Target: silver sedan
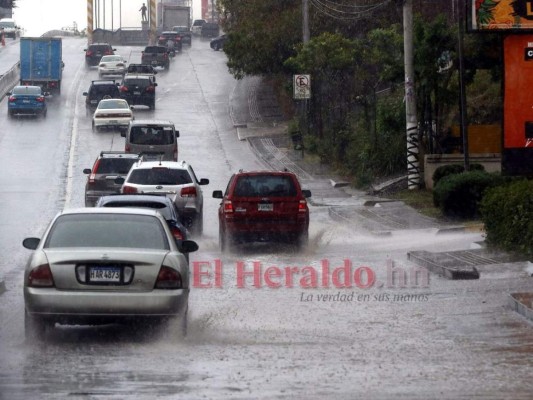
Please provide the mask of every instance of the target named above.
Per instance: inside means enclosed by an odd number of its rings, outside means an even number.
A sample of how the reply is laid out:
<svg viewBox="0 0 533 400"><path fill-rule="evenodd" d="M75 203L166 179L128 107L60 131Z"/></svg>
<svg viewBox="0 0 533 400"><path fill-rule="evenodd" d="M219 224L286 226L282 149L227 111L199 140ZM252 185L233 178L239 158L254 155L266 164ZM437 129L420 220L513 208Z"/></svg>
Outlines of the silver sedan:
<svg viewBox="0 0 533 400"><path fill-rule="evenodd" d="M24 276L25 330L27 339L41 339L57 323L69 325L78 324L83 325L121 322L126 320L158 322L173 319L179 319L181 335L186 335L189 288L189 267L184 253L198 250L197 243L190 241L176 242L162 215L156 211L143 209L83 208L60 212L50 223L42 238L26 238L23 242L24 247L34 250L27 263Z"/></svg>

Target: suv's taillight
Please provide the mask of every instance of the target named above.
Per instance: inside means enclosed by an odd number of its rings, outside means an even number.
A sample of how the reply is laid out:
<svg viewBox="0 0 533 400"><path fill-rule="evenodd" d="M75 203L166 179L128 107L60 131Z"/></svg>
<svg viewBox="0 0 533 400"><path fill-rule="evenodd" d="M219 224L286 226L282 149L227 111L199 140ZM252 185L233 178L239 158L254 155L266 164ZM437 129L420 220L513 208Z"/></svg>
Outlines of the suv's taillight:
<svg viewBox="0 0 533 400"><path fill-rule="evenodd" d="M88 50L86 53L86 56L93 56L93 54L94 54L92 50Z"/></svg>
<svg viewBox="0 0 533 400"><path fill-rule="evenodd" d="M231 200L225 200L223 203L223 207L224 213L233 213L233 206Z"/></svg>
<svg viewBox="0 0 533 400"><path fill-rule="evenodd" d="M127 194L138 193L138 189L134 187L128 186L123 186L122 191L122 193Z"/></svg>
<svg viewBox="0 0 533 400"><path fill-rule="evenodd" d="M196 197L197 195L196 187L192 186L193 187L186 187L182 188L180 193L181 197Z"/></svg>
<svg viewBox="0 0 533 400"><path fill-rule="evenodd" d="M95 163L91 172L88 179L89 183L94 183L95 181L96 173L97 173L100 161L100 159L98 159Z"/></svg>
<svg viewBox="0 0 533 400"><path fill-rule="evenodd" d="M183 285L181 274L177 271L169 267L163 265L160 270L155 284L154 288L159 289L182 289Z"/></svg>
<svg viewBox="0 0 533 400"><path fill-rule="evenodd" d="M129 144L126 144L125 147L125 152L130 152L131 150L131 148Z"/></svg>
<svg viewBox="0 0 533 400"><path fill-rule="evenodd" d="M307 204L306 200L300 200L299 202L298 211L301 212L307 212Z"/></svg>
<svg viewBox="0 0 533 400"><path fill-rule="evenodd" d="M43 264L35 268L30 271L28 279L28 287L54 287L54 282L51 270L49 264Z"/></svg>
<svg viewBox="0 0 533 400"><path fill-rule="evenodd" d="M119 92L128 92L128 88L127 87L123 85L124 86L120 86L119 90L121 91Z"/></svg>
<svg viewBox="0 0 533 400"><path fill-rule="evenodd" d="M183 233L181 231L178 227L174 226L172 226L171 229L171 231L175 239L182 240L184 239Z"/></svg>
<svg viewBox="0 0 533 400"><path fill-rule="evenodd" d="M145 91L150 93L155 92L155 86L149 85L151 86L147 86L145 90Z"/></svg>

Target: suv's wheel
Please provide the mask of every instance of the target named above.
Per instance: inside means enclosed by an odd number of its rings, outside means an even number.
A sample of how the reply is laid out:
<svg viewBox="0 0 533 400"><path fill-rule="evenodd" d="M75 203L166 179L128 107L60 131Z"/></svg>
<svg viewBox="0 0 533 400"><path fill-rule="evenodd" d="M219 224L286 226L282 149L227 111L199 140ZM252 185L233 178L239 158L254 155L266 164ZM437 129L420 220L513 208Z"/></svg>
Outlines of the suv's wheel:
<svg viewBox="0 0 533 400"><path fill-rule="evenodd" d="M41 112L43 113L41 114L43 118L46 118L47 114L47 109L45 109Z"/></svg>
<svg viewBox="0 0 533 400"><path fill-rule="evenodd" d="M308 231L306 231L296 236L296 240L295 240L297 248L301 250L305 249L308 245L309 241L309 236Z"/></svg>
<svg viewBox="0 0 533 400"><path fill-rule="evenodd" d="M230 251L233 245L233 239L231 235L219 228L219 246L220 250L222 253L226 253Z"/></svg>
<svg viewBox="0 0 533 400"><path fill-rule="evenodd" d="M150 109L155 110L156 106L155 99L150 103L149 107Z"/></svg>

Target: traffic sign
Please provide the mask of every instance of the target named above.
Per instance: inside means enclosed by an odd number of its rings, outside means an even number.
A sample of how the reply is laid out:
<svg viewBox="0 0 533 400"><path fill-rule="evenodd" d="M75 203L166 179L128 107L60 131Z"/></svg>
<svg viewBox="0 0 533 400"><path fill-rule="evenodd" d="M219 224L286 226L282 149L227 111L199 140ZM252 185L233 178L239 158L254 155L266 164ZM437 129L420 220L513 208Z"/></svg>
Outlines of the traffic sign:
<svg viewBox="0 0 533 400"><path fill-rule="evenodd" d="M299 74L293 76L293 90L294 94L293 95L294 99L311 99L311 76L307 74Z"/></svg>

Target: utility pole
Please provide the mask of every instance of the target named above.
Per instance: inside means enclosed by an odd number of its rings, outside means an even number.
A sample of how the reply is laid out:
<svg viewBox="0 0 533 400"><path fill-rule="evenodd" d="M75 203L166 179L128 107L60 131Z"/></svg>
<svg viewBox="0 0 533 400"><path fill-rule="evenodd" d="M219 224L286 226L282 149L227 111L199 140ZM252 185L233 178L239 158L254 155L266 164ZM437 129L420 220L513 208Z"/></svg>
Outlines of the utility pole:
<svg viewBox="0 0 533 400"><path fill-rule="evenodd" d="M460 124L462 140L464 160L464 170L469 172L470 166L469 153L467 116L466 95L466 87L464 77L465 73L464 60L464 43L463 38L464 18L463 14L465 9L460 7L459 0L458 0L458 41L459 75L460 101L460 116L461 124Z"/></svg>
<svg viewBox="0 0 533 400"><path fill-rule="evenodd" d="M415 89L414 78L413 21L412 0L403 0L403 19L404 41L404 57L405 79L405 95L406 117L407 151L408 190L418 189L420 185L419 156L418 123L417 119Z"/></svg>
<svg viewBox="0 0 533 400"><path fill-rule="evenodd" d="M308 0L302 0L302 6L303 28L303 42L304 44L308 42L309 42L310 38L309 23L309 11Z"/></svg>

